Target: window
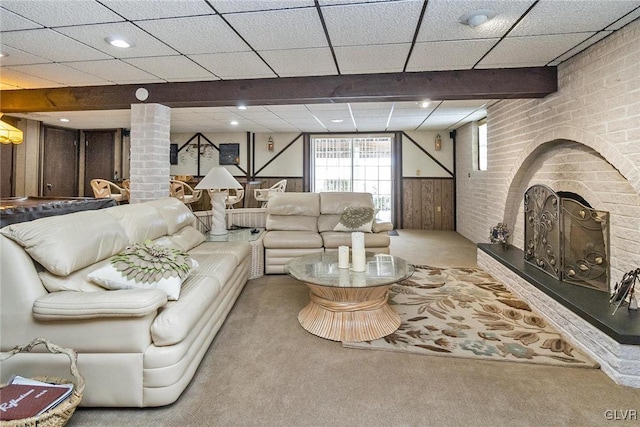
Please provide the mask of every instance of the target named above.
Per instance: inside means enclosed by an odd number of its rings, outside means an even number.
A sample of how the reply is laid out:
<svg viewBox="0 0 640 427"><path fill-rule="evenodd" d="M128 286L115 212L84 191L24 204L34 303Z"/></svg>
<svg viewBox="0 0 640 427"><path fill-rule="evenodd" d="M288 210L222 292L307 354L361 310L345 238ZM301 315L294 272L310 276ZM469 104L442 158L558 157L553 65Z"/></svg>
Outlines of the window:
<svg viewBox="0 0 640 427"><path fill-rule="evenodd" d="M478 151L477 149L478 157L478 170L485 171L487 170L487 125L486 118L478 122L478 139L477 137L478 145Z"/></svg>
<svg viewBox="0 0 640 427"><path fill-rule="evenodd" d="M392 180L391 167L391 158L392 136L365 136L361 137L312 137L313 175L313 192L339 191L370 192L373 196L375 207L378 211L377 218L386 221L391 221Z"/></svg>

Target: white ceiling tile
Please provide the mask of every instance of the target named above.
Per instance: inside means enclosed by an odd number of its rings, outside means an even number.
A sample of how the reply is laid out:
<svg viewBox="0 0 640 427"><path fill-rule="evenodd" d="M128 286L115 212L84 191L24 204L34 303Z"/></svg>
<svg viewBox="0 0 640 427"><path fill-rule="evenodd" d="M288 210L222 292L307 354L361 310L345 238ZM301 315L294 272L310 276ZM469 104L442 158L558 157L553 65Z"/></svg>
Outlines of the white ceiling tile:
<svg viewBox="0 0 640 427"><path fill-rule="evenodd" d="M640 18L640 8L637 9L621 18L605 29L608 30L617 30L621 28L631 22L639 18Z"/></svg>
<svg viewBox="0 0 640 427"><path fill-rule="evenodd" d="M552 1L540 1L518 24L508 36L523 36L547 34L555 34L585 32L594 32L605 29L621 16L639 7L638 1L606 1L606 7L603 7L603 0L556 0ZM572 22L569 27L566 22Z"/></svg>
<svg viewBox="0 0 640 427"><path fill-rule="evenodd" d="M414 129L424 122L426 116L420 117L422 116L399 117L393 116L389 122L389 129L408 129L406 128Z"/></svg>
<svg viewBox="0 0 640 427"><path fill-rule="evenodd" d="M324 32L315 8L307 8L303 9L294 9L260 12L252 12L226 15L225 17L234 28L241 33L247 42L257 51L322 47L328 46Z"/></svg>
<svg viewBox="0 0 640 427"><path fill-rule="evenodd" d="M47 29L30 30L2 33L2 44L11 47L15 48L52 61L58 62L105 59L109 58L109 56L99 51L74 40L53 30Z"/></svg>
<svg viewBox="0 0 640 427"><path fill-rule="evenodd" d="M577 45L562 55L550 63L549 65L558 65L558 64L582 51L593 44L612 33L609 31L602 31L589 38L583 42Z"/></svg>
<svg viewBox="0 0 640 427"><path fill-rule="evenodd" d="M216 13L207 4L204 0L155 0L151 1L117 0L100 0L103 4L129 20L141 20L201 15Z"/></svg>
<svg viewBox="0 0 640 427"><path fill-rule="evenodd" d="M116 58L125 58L170 55L175 55L177 52L171 48L131 23L124 23L102 24L79 27L69 27L57 29L62 33L87 45L91 46ZM134 42L134 46L125 49L115 47L106 42L104 38L115 35L121 36Z"/></svg>
<svg viewBox="0 0 640 427"><path fill-rule="evenodd" d="M440 103L437 107L438 110L453 110L461 108L473 109L478 108L482 108L488 105L491 102L488 100L448 100Z"/></svg>
<svg viewBox="0 0 640 427"><path fill-rule="evenodd" d="M359 3L372 3L377 2L400 1L406 1L404 0L319 0L319 4L322 6L335 5L343 5Z"/></svg>
<svg viewBox="0 0 640 427"><path fill-rule="evenodd" d="M273 73L255 53L251 52L237 52L235 53L205 54L203 55L189 55L189 57L221 79L264 78L276 77Z"/></svg>
<svg viewBox="0 0 640 427"><path fill-rule="evenodd" d="M416 43L413 50L407 66L407 71L427 71L471 69L493 45L497 43L499 39L477 39L475 40L432 42Z"/></svg>
<svg viewBox="0 0 640 427"><path fill-rule="evenodd" d="M111 83L100 78L61 64L53 63L44 64L24 65L12 67L14 70L28 74L44 80L50 80L62 85L69 86L82 86L86 85L90 86Z"/></svg>
<svg viewBox="0 0 640 427"><path fill-rule="evenodd" d="M80 62L74 62L66 63L65 65L84 72L90 74L94 75L117 84L162 82L162 80L150 74L138 69L131 65L119 60L114 59L112 60L92 61Z"/></svg>
<svg viewBox="0 0 640 427"><path fill-rule="evenodd" d="M360 46L337 47L334 49L339 67L342 74L376 73L401 72L404 66L410 48L410 44L395 44L393 45L382 45Z"/></svg>
<svg viewBox="0 0 640 427"><path fill-rule="evenodd" d="M6 46L0 46L0 50L5 56L0 57L0 66L25 65L29 64L44 63L52 62L52 61L15 49L5 45Z"/></svg>
<svg viewBox="0 0 640 427"><path fill-rule="evenodd" d="M42 87L58 87L62 85L49 79L44 79L12 69L12 67L3 67L0 76L0 81L3 85L7 85L24 89L30 89Z"/></svg>
<svg viewBox="0 0 640 427"><path fill-rule="evenodd" d="M111 22L124 21L124 19L96 1L90 0L66 0L44 1L2 0L2 7L40 24L47 27L52 27L76 25L90 24L104 22Z"/></svg>
<svg viewBox="0 0 640 427"><path fill-rule="evenodd" d="M306 106L308 110L315 114L318 113L322 113L327 111L332 112L336 112L338 111L348 113L349 111L349 104L342 102L338 102L334 103L325 103L307 104Z"/></svg>
<svg viewBox="0 0 640 427"><path fill-rule="evenodd" d="M4 32L10 31L30 29L42 28L42 25L22 17L7 10L0 8L0 30Z"/></svg>
<svg viewBox="0 0 640 427"><path fill-rule="evenodd" d="M503 40L479 63L478 68L498 68L523 67L544 66L574 46L582 42L592 35L589 33L576 33L574 34L565 34L541 36L519 37L510 37Z"/></svg>
<svg viewBox="0 0 640 427"><path fill-rule="evenodd" d="M176 81L213 80L217 80L217 77L184 56L162 56L162 57L122 59L123 61L169 82Z"/></svg>
<svg viewBox="0 0 640 427"><path fill-rule="evenodd" d="M271 105L264 107L267 109L275 113L282 112L286 112L290 113L295 112L308 112L307 106L302 104L298 104L294 105Z"/></svg>
<svg viewBox="0 0 640 427"><path fill-rule="evenodd" d="M307 7L313 7L314 3L313 0L232 0L210 0L210 2L219 13L245 12L250 11L257 11L281 9Z"/></svg>
<svg viewBox="0 0 640 427"><path fill-rule="evenodd" d="M507 1L493 0L486 1L480 0L460 0L456 1L446 0L430 0L427 6L426 12L417 37L418 42L432 41L465 40L496 38L502 37L513 25L534 1L530 0ZM459 18L467 13L483 9L494 10L498 14L492 20L481 26L473 27L459 23Z"/></svg>
<svg viewBox="0 0 640 427"><path fill-rule="evenodd" d="M412 1L408 2L399 2L371 3L352 5L322 7L322 11L333 47L344 46L401 43L410 43L413 38L422 6L422 2Z"/></svg>
<svg viewBox="0 0 640 427"><path fill-rule="evenodd" d="M196 17L180 18L172 20L156 20L137 22L139 26L150 33L182 54L192 54L215 53L249 51L249 46L217 15Z"/></svg>
<svg viewBox="0 0 640 427"><path fill-rule="evenodd" d="M333 75L337 73L334 61L329 48L311 48L309 49L271 50L258 52L270 65L280 77L306 76L319 75Z"/></svg>

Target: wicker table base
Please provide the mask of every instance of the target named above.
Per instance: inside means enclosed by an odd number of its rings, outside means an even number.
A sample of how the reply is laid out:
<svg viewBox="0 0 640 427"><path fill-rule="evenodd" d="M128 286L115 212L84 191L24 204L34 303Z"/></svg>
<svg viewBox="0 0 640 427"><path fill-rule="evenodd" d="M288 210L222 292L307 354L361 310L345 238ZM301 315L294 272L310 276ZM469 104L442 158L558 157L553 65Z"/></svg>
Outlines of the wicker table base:
<svg viewBox="0 0 640 427"><path fill-rule="evenodd" d="M393 311L387 302L389 285L385 286L354 288L339 288L322 286L306 283L310 290L310 303L299 312L298 319L302 327L309 332L320 337L336 341L357 342L374 340L390 334L397 330L401 323L399 315Z"/></svg>

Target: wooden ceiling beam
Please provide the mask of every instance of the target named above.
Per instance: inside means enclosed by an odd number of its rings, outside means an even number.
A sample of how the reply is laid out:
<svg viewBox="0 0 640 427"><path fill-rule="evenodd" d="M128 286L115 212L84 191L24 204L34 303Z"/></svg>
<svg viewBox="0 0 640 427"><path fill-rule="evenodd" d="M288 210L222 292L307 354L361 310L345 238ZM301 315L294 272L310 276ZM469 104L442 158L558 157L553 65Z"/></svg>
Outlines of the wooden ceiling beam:
<svg viewBox="0 0 640 427"><path fill-rule="evenodd" d="M442 100L541 98L557 91L557 67L536 67L530 68L492 69L374 74L209 81L53 88L43 89L7 90L0 92L0 112L9 113L129 109L131 104L140 103L134 94L138 88L148 89L149 96L144 102L162 104L172 108L187 107L213 107L245 105L274 105L361 102L418 101L425 99Z"/></svg>

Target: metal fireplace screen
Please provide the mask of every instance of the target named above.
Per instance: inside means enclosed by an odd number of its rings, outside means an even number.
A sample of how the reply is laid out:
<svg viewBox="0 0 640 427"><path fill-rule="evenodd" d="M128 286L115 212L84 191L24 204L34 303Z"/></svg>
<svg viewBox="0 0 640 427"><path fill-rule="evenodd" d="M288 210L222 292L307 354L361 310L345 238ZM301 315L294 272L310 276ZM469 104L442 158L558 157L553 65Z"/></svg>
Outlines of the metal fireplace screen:
<svg viewBox="0 0 640 427"><path fill-rule="evenodd" d="M609 292L609 263L608 258L609 236L609 213L593 209L574 199L562 196L543 185L534 185L524 193L525 241L525 260L558 280L599 290Z"/></svg>

